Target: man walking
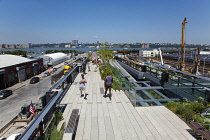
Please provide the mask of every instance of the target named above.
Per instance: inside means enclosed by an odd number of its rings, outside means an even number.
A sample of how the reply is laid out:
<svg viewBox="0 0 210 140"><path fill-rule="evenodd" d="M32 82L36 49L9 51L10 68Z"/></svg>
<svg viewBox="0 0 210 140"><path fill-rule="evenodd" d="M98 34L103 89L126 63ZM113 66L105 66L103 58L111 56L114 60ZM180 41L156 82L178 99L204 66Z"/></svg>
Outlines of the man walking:
<svg viewBox="0 0 210 140"><path fill-rule="evenodd" d="M109 90L109 94L110 92L109 97L111 102L111 99L112 95L111 91L113 80L113 76L112 78L111 73L107 73L107 75L104 81L105 93L106 94L102 97L105 97L106 99L106 95L108 88Z"/></svg>
<svg viewBox="0 0 210 140"><path fill-rule="evenodd" d="M86 71L86 62L84 60L82 64L83 74L88 74L84 71Z"/></svg>

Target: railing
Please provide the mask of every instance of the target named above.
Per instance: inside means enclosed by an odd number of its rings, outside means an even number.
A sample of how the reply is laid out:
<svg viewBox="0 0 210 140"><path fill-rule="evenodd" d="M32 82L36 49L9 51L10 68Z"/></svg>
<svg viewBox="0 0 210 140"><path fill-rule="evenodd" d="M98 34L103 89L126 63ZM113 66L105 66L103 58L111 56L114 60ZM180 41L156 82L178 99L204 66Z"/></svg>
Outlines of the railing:
<svg viewBox="0 0 210 140"><path fill-rule="evenodd" d="M48 91L48 93L52 93L57 92L57 94L53 97L52 98L49 102L44 108L42 111L35 119L25 131L21 136L19 139L20 140L24 139L22 140L32 139L36 133L36 132L40 131L41 137L43 134L43 126L45 122L45 119L47 119L49 114L51 114L53 109L53 108L57 107L55 105L60 102L63 97L67 91L69 86L71 86L71 85L75 79L79 72L79 66L75 66L69 73L64 76L64 78L63 78Z"/></svg>
<svg viewBox="0 0 210 140"><path fill-rule="evenodd" d="M208 78L203 77L194 75L192 74L183 72L178 70L172 69L159 65L147 62L143 62L145 63L145 65L141 65L130 60L125 59L121 58L117 58L117 60L140 72L144 72L144 75L149 75L151 78L151 76L157 79L158 83L155 83L161 85L165 91L176 92L180 92L180 91L186 94L187 98L189 97L189 100L193 100L199 98L197 97L201 97L207 100L207 95L208 97L207 90L205 89L209 89L210 85L210 79ZM168 77L166 76L167 74L168 76Z"/></svg>

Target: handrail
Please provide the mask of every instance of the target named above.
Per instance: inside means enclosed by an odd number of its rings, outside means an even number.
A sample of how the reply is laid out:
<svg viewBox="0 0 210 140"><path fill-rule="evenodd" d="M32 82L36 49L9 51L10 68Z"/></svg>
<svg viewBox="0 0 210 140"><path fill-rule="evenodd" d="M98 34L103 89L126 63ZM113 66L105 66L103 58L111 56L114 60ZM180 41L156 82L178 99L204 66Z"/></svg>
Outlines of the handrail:
<svg viewBox="0 0 210 140"><path fill-rule="evenodd" d="M25 131L22 135L18 140L23 140L21 139L25 140L29 139L31 135L40 123L42 120L50 110L57 100L59 99L60 95L62 95L63 90L59 92L58 93L51 101L52 102L49 102L43 110L38 116Z"/></svg>
<svg viewBox="0 0 210 140"><path fill-rule="evenodd" d="M59 91L58 90L58 94L52 98L48 104L46 105L42 111L29 126L21 136L18 140L20 140L25 139L23 140L29 139L32 134L40 123L45 117L49 112L51 108L52 108L55 103L57 103L57 102L65 91L63 90ZM51 92L53 89L57 89L68 77L69 76L76 70L78 66L76 66L66 75L55 85L52 88L51 87L49 91Z"/></svg>
<svg viewBox="0 0 210 140"><path fill-rule="evenodd" d="M177 72L182 74L191 76L199 79L203 79L209 81L210 81L210 79L208 78L196 75L184 72L179 70L171 69L167 67L159 65L149 62L145 62L145 64L151 65L166 69L172 71ZM142 64L139 64L130 60L125 59L121 57L117 57L119 58L117 59L121 58L120 59L130 62L134 63L138 65L143 66Z"/></svg>

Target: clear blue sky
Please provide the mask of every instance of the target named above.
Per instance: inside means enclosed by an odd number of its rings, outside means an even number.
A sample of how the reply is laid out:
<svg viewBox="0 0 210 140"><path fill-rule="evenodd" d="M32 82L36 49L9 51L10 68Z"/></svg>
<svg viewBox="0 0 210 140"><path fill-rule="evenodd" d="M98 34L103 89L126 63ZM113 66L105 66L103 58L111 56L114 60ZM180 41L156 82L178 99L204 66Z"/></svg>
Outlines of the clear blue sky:
<svg viewBox="0 0 210 140"><path fill-rule="evenodd" d="M71 40L79 40L79 42L90 42L90 43L98 41L102 42L119 43L133 43L137 42L144 43L153 43L157 42L164 43L181 43L181 23L186 16L188 21L186 28L186 44L210 44L210 0L0 0L0 44L5 43L9 44L22 43L54 43L71 42Z"/></svg>

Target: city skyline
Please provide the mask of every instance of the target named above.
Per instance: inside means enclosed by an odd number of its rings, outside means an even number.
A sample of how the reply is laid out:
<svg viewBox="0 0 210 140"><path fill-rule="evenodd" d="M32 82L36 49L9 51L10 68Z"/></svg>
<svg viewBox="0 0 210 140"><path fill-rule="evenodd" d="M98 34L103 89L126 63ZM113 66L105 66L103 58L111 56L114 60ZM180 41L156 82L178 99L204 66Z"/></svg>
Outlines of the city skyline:
<svg viewBox="0 0 210 140"><path fill-rule="evenodd" d="M87 1L83 0L79 1L70 1L66 0L62 1L52 0L39 0L33 1L21 0L17 1L13 0L0 0L0 16L1 20L0 25L0 44L45 43L55 43L70 42L73 40L78 40L81 42L94 42L129 43L142 42L154 43L158 42L163 43L181 43L181 24L184 18L187 17L186 32L186 44L210 44L209 35L210 37L210 16L207 14L210 13L210 1L206 0L199 1L195 0L178 0L174 1L162 0L161 2L154 0L143 1L135 0L130 1L122 0L105 0L99 1L93 0Z"/></svg>

